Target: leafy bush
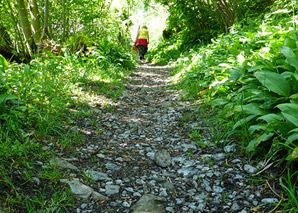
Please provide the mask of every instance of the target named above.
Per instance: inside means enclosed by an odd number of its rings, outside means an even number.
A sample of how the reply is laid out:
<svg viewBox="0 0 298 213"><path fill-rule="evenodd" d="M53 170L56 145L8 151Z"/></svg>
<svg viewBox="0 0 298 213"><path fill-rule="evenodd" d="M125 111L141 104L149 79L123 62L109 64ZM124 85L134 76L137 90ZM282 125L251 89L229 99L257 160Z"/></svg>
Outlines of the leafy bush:
<svg viewBox="0 0 298 213"><path fill-rule="evenodd" d="M187 93L186 97L191 98L205 97L214 105L223 109L226 115L226 121L235 122L230 118L234 117L236 121L233 126L235 133L239 128L245 130L250 138L246 145L246 151L253 154L260 153L266 154L279 152L281 157L285 156L288 161L296 161L298 157L298 148L297 144L298 136L298 105L297 100L298 78L297 74L298 64L298 38L292 24L296 17L289 13L290 10L278 10L279 4L272 12L267 14L264 19L247 26L234 25L229 34L221 35L210 44L202 46L194 46L192 50L181 55L179 59L174 63L176 78L179 83L179 88L184 89Z"/></svg>
<svg viewBox="0 0 298 213"><path fill-rule="evenodd" d="M111 88L115 86L121 86L119 82L134 65L133 57L122 49L111 44L106 44L87 57L79 57L79 53L71 54L66 50L59 56L55 57L52 53L47 52L49 59L41 58L33 59L29 65L22 64L8 63L0 54L0 108L1 112L0 119L0 179L2 192L15 192L18 204L23 199L14 188L16 183L14 179L11 175L13 171L19 171L27 174L24 178L30 180L31 177L37 175L36 172L41 172L35 169L34 161L42 161L48 158L49 153L41 151L42 146L52 143L53 146L61 148L80 141L80 137L69 131L66 127L75 117L70 112L71 108L83 109L92 107L88 104L88 98L94 96L83 89L85 85L98 85L98 87L104 83L109 85L102 88L98 88L96 92L100 92L105 96L109 97ZM54 184L58 180L56 176L47 178L54 179ZM8 195L0 193L1 197ZM27 196L26 200L30 200ZM51 138L50 142L47 141Z"/></svg>

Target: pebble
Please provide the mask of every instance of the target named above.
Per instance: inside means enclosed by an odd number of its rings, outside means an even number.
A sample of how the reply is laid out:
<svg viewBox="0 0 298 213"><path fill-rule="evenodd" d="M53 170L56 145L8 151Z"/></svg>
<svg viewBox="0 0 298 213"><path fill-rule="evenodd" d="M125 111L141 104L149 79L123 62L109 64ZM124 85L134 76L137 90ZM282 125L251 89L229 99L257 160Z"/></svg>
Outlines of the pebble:
<svg viewBox="0 0 298 213"><path fill-rule="evenodd" d="M280 201L278 199L274 198L265 198L261 200L261 203L266 204L274 203L278 203Z"/></svg>
<svg viewBox="0 0 298 213"><path fill-rule="evenodd" d="M252 207L258 207L260 212L269 212L264 204L279 202L276 198L262 198L263 189L261 184L251 187L251 182L247 180L248 174L255 174L258 169L244 162L248 162L247 158L236 152L237 148L236 143L224 146L225 141L220 141L218 148L212 141L212 126L207 118L200 118L201 109L200 105L181 100L178 92L168 89L169 80L170 70L150 64L143 64L137 71L129 76L122 96L113 101L106 99L108 105L114 105L112 112L101 107L96 115L86 119L86 126L83 121L77 125L88 133L86 143L76 147L76 156L59 156L61 160L68 159L68 167L59 167L62 171L71 170L71 176L63 181L72 188L76 183L81 190L70 189L77 199L75 206L68 212L109 212L146 212L148 208L153 212L244 212ZM200 137L206 148L201 148L195 145L193 140L189 138L188 132L200 128ZM97 121L96 128L90 124L92 120ZM93 113L98 107L91 106ZM266 191L268 197L270 192Z"/></svg>
<svg viewBox="0 0 298 213"><path fill-rule="evenodd" d="M248 164L246 164L244 165L244 169L247 173L251 174L255 174L258 170L258 169Z"/></svg>
<svg viewBox="0 0 298 213"><path fill-rule="evenodd" d="M121 186L115 185L106 185L105 187L106 193L107 195L111 195L119 193L120 187Z"/></svg>
<svg viewBox="0 0 298 213"><path fill-rule="evenodd" d="M171 165L172 161L171 157L168 151L164 149L160 149L162 150L157 150L154 155L154 160L156 164L162 167L167 167Z"/></svg>

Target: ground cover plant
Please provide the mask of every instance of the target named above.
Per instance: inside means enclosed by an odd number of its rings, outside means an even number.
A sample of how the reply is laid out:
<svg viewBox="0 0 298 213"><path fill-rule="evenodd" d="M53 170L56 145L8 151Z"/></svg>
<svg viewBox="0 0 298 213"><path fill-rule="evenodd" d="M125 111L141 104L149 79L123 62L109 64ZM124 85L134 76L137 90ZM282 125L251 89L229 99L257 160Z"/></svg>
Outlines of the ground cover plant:
<svg viewBox="0 0 298 213"><path fill-rule="evenodd" d="M70 205L69 189L60 189L57 184L62 175L56 168L45 168L37 162L47 162L52 154L50 150L46 152L45 147L49 147L61 149L68 149L75 144L81 142L82 136L77 132L70 131L67 126L83 112L84 115L92 113L92 105L88 104L94 93L110 99L120 94L123 89L121 81L134 65L134 58L119 47L114 48L112 43L105 41L87 57L80 57L80 53L71 54L67 48L59 57L47 52L49 58L37 57L28 64L8 63L1 55L1 86L0 107L1 111L0 124L1 150L0 154L1 164L1 200L4 208L12 211L21 207L23 198L26 202L27 210L33 211L37 209L51 209L60 208ZM31 195L25 186L34 184L34 178L40 178L42 189L34 188ZM88 90L91 85L96 85L97 90ZM19 188L19 183L25 184L23 188ZM55 194L56 198L52 198L51 193ZM77 113L70 112L76 109ZM46 180L51 180L48 184ZM27 198L23 197L27 193Z"/></svg>
<svg viewBox="0 0 298 213"><path fill-rule="evenodd" d="M295 186L298 178L296 173L298 154L298 112L297 91L298 81L297 75L298 63L297 10L298 6L296 1L287 2L275 1L268 12L263 14L257 19L248 18L241 22L236 22L230 29L229 33L219 35L208 44L197 43L192 49L181 53L182 46L181 36L167 40L150 55L149 60L165 63L171 62L174 68L174 77L179 89L184 90L184 98L195 101L204 97L205 102L221 110L219 118L230 130L226 135L235 135L239 140L243 151L253 158L260 160L264 157L273 157L275 164L285 164L290 168L289 175L285 170L285 178L281 178L280 182L290 201L285 205L285 209L292 210L298 207L295 196L297 192ZM286 186L285 182L290 185Z"/></svg>

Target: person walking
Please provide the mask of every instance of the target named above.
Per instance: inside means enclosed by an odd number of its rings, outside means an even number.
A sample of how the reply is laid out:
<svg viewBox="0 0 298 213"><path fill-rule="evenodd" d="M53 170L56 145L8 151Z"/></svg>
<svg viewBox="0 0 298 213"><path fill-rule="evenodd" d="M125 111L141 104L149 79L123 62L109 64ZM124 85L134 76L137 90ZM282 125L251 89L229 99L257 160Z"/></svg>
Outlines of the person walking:
<svg viewBox="0 0 298 213"><path fill-rule="evenodd" d="M138 32L136 45L135 45L139 51L139 54L140 60L144 60L144 57L147 52L148 48L149 40L149 32L147 26L144 25L142 28L140 28Z"/></svg>

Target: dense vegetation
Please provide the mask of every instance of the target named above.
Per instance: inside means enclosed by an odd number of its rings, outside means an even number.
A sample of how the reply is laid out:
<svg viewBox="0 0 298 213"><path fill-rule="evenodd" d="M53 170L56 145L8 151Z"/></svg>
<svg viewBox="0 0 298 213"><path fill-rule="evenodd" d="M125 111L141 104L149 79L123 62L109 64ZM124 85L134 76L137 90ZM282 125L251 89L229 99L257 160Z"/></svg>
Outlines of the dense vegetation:
<svg viewBox="0 0 298 213"><path fill-rule="evenodd" d="M111 103L121 92L124 88L123 79L135 66L135 57L130 51L129 24L126 16L128 12L126 8L120 11L111 7L112 2L96 0L92 1L20 1L15 2L1 1L0 14L0 80L0 190L0 209L19 212L34 212L38 210L46 212L56 212L68 206L72 203L69 189L63 187L57 183L63 174L53 166L45 166L53 154L51 149L66 150L71 151L75 144L83 143L83 136L75 125L76 121L84 117L91 117L99 113L98 107L105 110L113 110ZM34 177L41 180L39 185L34 185ZM98 101L95 96L103 97Z"/></svg>
<svg viewBox="0 0 298 213"><path fill-rule="evenodd" d="M256 17L247 16L244 20L236 21L229 29L229 33L220 34L205 45L192 39L192 35L186 34L181 29L181 33L166 40L150 53L148 59L160 63L171 63L174 68L175 77L178 88L184 90L184 97L194 101L203 99L208 104L220 110L219 115L221 126L225 126L226 132L225 139L238 140L244 152L255 159L260 160L265 157L272 159L273 164L287 165L291 172L280 174L280 184L288 194L290 199L288 208L293 210L298 208L297 198L298 194L295 185L298 181L297 173L298 145L298 78L297 73L298 67L297 6L296 1L276 1L269 7L263 8L265 12ZM182 18L179 22L186 22L187 18ZM191 49L185 44L191 43ZM282 178L283 174L288 178Z"/></svg>
<svg viewBox="0 0 298 213"><path fill-rule="evenodd" d="M1 1L0 14L0 183L0 209L25 211L38 209L46 211L57 211L72 204L69 198L69 190L61 187L58 183L62 173L54 167L43 167L41 162L48 162L52 154L49 147L61 150L71 150L72 146L82 142L82 136L79 131L74 131L74 120L95 115L98 107L107 110L114 110L108 102L116 98L122 92L124 77L135 67L136 59L130 50L129 28L132 24L131 17L137 8L144 8L151 12L168 10L167 28L163 32L163 39L156 48L150 50L147 60L157 63L172 65L174 78L178 88L183 91L184 98L195 102L199 100L220 110L218 116L226 143L238 140L244 152L254 159L271 159L272 164L285 165L290 169L279 176L280 184L284 189L289 201L283 204L285 209L295 211L298 207L296 183L298 179L297 165L298 153L298 54L297 13L298 5L296 1L266 0L249 1L245 0L171 0L141 1L133 2L126 0L120 9L112 7L113 1L96 0L88 1L52 1L20 0L12 1ZM28 195L27 185L33 182L35 177L41 178L41 189L35 189ZM103 100L94 100L94 94L101 95ZM152 34L154 46L160 40ZM149 24L153 20L144 20Z"/></svg>

